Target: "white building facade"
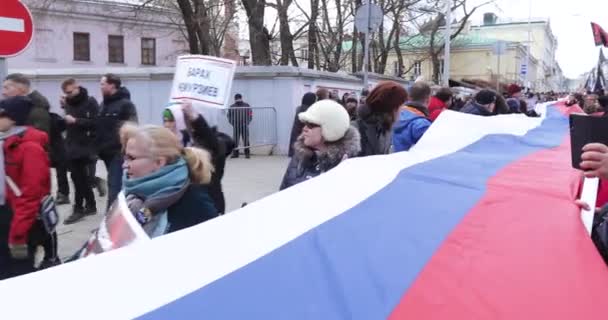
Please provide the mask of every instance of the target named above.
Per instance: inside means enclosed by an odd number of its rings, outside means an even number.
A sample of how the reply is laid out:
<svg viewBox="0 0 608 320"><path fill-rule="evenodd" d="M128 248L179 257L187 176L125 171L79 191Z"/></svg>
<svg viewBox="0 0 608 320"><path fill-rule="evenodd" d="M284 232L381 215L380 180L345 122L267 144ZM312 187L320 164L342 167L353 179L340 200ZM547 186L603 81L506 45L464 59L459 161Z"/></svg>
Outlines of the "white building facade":
<svg viewBox="0 0 608 320"><path fill-rule="evenodd" d="M34 37L28 49L19 56L7 59L9 69L93 68L100 69L112 67L159 67L174 66L177 55L188 52L188 44L183 32L179 16L166 10L147 8L142 9L134 5L101 0L56 0L51 2L43 0L22 0L32 11L34 26Z"/></svg>

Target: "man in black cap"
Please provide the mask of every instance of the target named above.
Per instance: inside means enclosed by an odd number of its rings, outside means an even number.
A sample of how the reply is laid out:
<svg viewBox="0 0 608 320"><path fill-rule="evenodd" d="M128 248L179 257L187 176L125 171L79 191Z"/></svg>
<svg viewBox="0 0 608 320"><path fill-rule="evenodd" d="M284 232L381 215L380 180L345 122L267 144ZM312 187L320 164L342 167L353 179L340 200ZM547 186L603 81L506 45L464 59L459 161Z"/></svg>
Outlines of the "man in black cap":
<svg viewBox="0 0 608 320"><path fill-rule="evenodd" d="M45 249L45 259L55 258L56 254L56 233L49 234L38 217L42 201L51 191L49 158L45 150L48 140L47 134L32 127L25 126L28 117L32 108L32 103L30 99L24 97L16 96L0 101L0 171L4 172L0 176L0 280L28 273L35 270L34 259L38 247L49 248L50 252Z"/></svg>
<svg viewBox="0 0 608 320"><path fill-rule="evenodd" d="M485 89L480 91L479 91L471 102L461 109L461 112L475 115L484 116L490 116L494 115L497 99L497 95L494 91Z"/></svg>

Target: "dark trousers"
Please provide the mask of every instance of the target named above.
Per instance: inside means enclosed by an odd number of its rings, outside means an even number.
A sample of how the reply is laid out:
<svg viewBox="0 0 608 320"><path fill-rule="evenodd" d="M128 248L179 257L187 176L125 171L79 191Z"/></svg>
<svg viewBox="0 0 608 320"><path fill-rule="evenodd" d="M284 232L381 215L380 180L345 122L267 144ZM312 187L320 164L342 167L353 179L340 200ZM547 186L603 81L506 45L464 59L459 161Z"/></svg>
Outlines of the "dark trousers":
<svg viewBox="0 0 608 320"><path fill-rule="evenodd" d="M238 148L240 139L242 138L245 155L249 155L250 154L250 150L249 131L248 125L244 124L245 125L235 125L233 128L234 139L237 149L234 150L234 154L237 155L239 154L239 150Z"/></svg>
<svg viewBox="0 0 608 320"><path fill-rule="evenodd" d="M38 245L42 245L45 251L45 255L44 259L49 260L56 256L57 241L56 234L50 235L45 231L41 221L37 219L29 232L28 239L28 248L29 254L27 259L19 260L13 259L10 253L8 239L12 217L12 210L7 206L0 206L0 280L27 274L36 271L34 267L34 256L35 250Z"/></svg>
<svg viewBox="0 0 608 320"><path fill-rule="evenodd" d="M108 198L107 209L111 208L110 207L116 199L121 190L122 186L123 169L122 167L123 163L123 159L122 154L118 153L116 154L104 154L100 155L101 160L103 161L106 167L108 174L107 178L108 184Z"/></svg>
<svg viewBox="0 0 608 320"><path fill-rule="evenodd" d="M96 188L97 186L96 168L97 164L97 160L95 159L89 163L87 167L87 171L89 178L89 182L92 188Z"/></svg>
<svg viewBox="0 0 608 320"><path fill-rule="evenodd" d="M75 189L75 207L79 208L83 208L86 201L86 208L96 208L96 202L92 187L90 183L90 176L89 167L91 160L87 159L75 159L70 162L71 176Z"/></svg>
<svg viewBox="0 0 608 320"><path fill-rule="evenodd" d="M62 194L66 196L69 196L70 190L69 191L68 172L68 168L66 164L65 163L61 163L56 165L56 175L58 186L58 193Z"/></svg>

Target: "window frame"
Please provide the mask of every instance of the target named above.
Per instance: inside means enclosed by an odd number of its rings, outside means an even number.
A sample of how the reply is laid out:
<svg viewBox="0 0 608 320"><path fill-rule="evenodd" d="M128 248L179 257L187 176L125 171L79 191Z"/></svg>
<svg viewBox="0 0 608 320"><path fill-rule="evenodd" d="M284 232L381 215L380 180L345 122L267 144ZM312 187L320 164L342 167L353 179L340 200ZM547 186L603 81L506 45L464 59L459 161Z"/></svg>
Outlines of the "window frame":
<svg viewBox="0 0 608 320"><path fill-rule="evenodd" d="M73 60L83 62L91 62L91 48L90 33L84 32L73 32ZM86 39L86 50L78 46L82 44L77 41L77 39L81 40ZM79 38L81 37L87 37L85 38ZM86 54L86 59L84 58Z"/></svg>
<svg viewBox="0 0 608 320"><path fill-rule="evenodd" d="M142 36L140 45L141 53L141 65L151 66L155 66L157 64L156 49L156 38L144 37L143 38ZM147 41L151 41L153 45L152 48L145 48L144 45ZM152 50L152 54L151 55L146 51L151 50ZM149 62L148 59L152 59Z"/></svg>
<svg viewBox="0 0 608 320"><path fill-rule="evenodd" d="M125 53L124 40L125 40L123 35L108 35L108 63L124 64L125 62ZM120 38L120 44L119 48L115 48L112 47L112 38L116 41ZM119 49L120 53L120 59L112 60L114 59L111 58L116 57L113 53L113 49L117 50ZM118 42L113 42L115 44Z"/></svg>

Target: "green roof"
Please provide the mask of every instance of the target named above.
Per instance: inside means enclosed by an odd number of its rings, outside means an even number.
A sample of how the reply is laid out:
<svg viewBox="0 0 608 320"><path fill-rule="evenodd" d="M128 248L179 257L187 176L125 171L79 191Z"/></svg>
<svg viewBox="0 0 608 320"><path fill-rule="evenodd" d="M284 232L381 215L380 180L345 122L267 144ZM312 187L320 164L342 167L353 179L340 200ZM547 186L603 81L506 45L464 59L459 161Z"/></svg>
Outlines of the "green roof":
<svg viewBox="0 0 608 320"><path fill-rule="evenodd" d="M451 41L452 48L488 47L493 45L500 40L484 37L478 32L470 32L466 34L460 34ZM409 37L402 37L400 40L400 49L406 51L414 51L428 48L430 43L430 36L426 35L417 35ZM442 46L444 43L444 36L443 32L438 32L434 41L436 46ZM345 41L343 44L343 50L348 51L352 49L352 41ZM361 47L358 44L358 49Z"/></svg>

